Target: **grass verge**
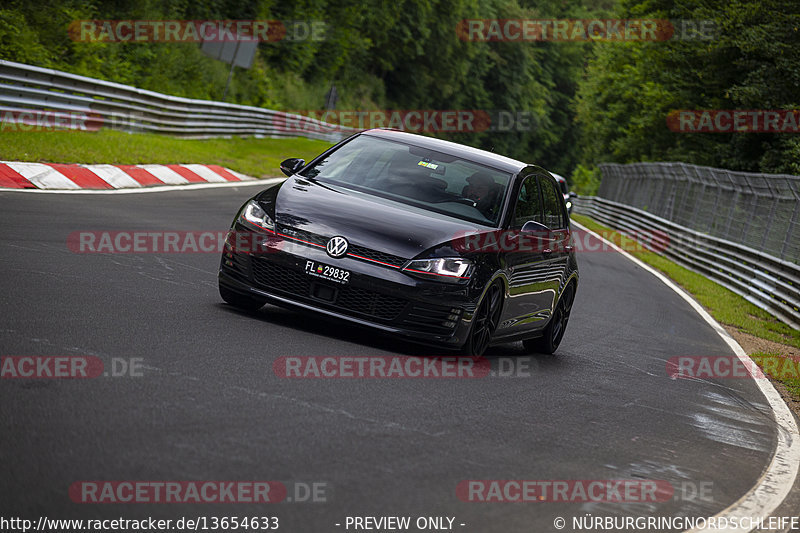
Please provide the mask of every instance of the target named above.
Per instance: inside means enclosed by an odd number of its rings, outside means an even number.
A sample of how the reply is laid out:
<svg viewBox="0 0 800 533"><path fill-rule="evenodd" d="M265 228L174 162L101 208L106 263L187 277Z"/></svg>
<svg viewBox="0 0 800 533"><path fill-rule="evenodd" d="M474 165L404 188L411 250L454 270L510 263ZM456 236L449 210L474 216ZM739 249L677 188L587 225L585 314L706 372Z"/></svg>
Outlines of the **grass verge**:
<svg viewBox="0 0 800 533"><path fill-rule="evenodd" d="M800 400L800 375L796 374L800 363L795 355L800 348L800 332L781 322L768 313L731 291L712 281L653 252L644 251L631 239L601 224L586 216L573 214L572 219L618 244L634 256L663 273L687 291L721 324L737 338L736 332L768 342L771 349L756 349L746 350L767 375L784 385L795 400ZM757 340L751 345L758 346ZM778 365L778 358L783 361Z"/></svg>
<svg viewBox="0 0 800 533"><path fill-rule="evenodd" d="M223 139L191 140L153 134L131 134L110 130L102 130L94 132L72 131L0 131L0 159L11 161L98 164L179 164L184 163L217 164L256 177L267 177L282 176L278 166L281 160L291 157L298 157L310 160L332 145L328 142L299 138L281 139L231 138Z"/></svg>

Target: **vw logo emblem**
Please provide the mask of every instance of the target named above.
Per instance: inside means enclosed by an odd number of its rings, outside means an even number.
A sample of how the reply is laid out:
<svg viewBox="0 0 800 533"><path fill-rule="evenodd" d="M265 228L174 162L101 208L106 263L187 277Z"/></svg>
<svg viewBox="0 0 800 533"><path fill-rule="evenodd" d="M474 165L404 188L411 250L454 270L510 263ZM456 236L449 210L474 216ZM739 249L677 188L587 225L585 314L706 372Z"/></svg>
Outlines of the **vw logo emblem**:
<svg viewBox="0 0 800 533"><path fill-rule="evenodd" d="M334 258L339 258L345 256L347 252L349 244L347 240L343 237L339 236L335 236L330 239L327 244L326 249L328 255Z"/></svg>

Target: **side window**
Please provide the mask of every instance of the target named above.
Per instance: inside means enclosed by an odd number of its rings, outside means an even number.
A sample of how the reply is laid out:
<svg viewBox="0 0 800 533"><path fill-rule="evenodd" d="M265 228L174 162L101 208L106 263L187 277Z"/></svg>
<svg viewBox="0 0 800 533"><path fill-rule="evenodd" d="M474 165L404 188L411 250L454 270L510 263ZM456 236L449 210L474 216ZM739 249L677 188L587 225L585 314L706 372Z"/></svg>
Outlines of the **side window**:
<svg viewBox="0 0 800 533"><path fill-rule="evenodd" d="M520 228L527 222L532 220L537 222L542 223L542 209L539 191L539 187L535 175L525 179L520 190L519 196L515 207L513 223L513 227Z"/></svg>
<svg viewBox="0 0 800 533"><path fill-rule="evenodd" d="M551 229L562 229L566 227L563 215L562 202L563 204L563 196L556 187L556 183L551 179L543 178L539 179L542 191L544 218L544 224Z"/></svg>

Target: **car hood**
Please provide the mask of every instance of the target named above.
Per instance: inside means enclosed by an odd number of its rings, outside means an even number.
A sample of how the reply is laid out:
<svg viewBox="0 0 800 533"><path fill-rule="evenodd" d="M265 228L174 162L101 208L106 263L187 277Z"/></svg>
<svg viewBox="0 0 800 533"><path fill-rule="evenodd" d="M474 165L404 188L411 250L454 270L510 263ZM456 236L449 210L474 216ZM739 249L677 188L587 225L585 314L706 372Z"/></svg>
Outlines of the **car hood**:
<svg viewBox="0 0 800 533"><path fill-rule="evenodd" d="M279 227L287 227L325 237L340 235L346 238L350 243L409 259L413 258L422 252L440 245L449 243L468 233L487 231L487 227L434 212L338 186L293 177L285 181L278 192L275 202L275 218Z"/></svg>

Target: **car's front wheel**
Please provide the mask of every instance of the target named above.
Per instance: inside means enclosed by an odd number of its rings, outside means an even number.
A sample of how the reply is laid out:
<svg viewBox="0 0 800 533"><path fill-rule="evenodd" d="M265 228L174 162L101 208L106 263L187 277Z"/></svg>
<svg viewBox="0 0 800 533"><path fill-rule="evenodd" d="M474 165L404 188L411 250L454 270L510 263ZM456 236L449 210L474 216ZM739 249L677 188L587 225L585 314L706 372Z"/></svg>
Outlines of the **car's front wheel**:
<svg viewBox="0 0 800 533"><path fill-rule="evenodd" d="M492 337L497 327L499 320L503 297L503 289L500 283L495 283L490 286L473 317L473 324L469 334L467 340L462 349L462 353L467 356L480 356L485 352L491 342Z"/></svg>
<svg viewBox="0 0 800 533"><path fill-rule="evenodd" d="M532 353L536 353L551 354L555 352L563 338L568 322L575 294L575 289L573 284L569 284L563 292L549 323L545 328L542 336L537 338L525 340L523 344L526 351Z"/></svg>
<svg viewBox="0 0 800 533"><path fill-rule="evenodd" d="M258 310L266 304L266 299L262 298L250 297L232 290L221 284L219 286L219 291L222 298L228 304L243 310L252 311Z"/></svg>

